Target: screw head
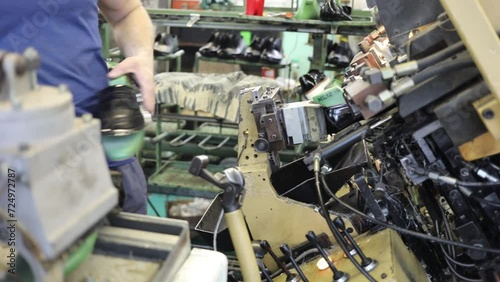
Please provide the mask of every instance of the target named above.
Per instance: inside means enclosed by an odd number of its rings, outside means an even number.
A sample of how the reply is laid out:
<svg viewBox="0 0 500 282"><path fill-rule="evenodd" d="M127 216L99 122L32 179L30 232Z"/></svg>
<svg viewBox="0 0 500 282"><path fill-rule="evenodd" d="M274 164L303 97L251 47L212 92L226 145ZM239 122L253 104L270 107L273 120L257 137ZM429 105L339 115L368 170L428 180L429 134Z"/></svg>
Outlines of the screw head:
<svg viewBox="0 0 500 282"><path fill-rule="evenodd" d="M482 116L486 119L492 119L495 115L495 113L490 109L486 109L482 111Z"/></svg>
<svg viewBox="0 0 500 282"><path fill-rule="evenodd" d="M370 111L374 112L378 112L379 111L383 108L383 104L382 100L378 97L374 95L370 95L365 98L365 102L368 107Z"/></svg>

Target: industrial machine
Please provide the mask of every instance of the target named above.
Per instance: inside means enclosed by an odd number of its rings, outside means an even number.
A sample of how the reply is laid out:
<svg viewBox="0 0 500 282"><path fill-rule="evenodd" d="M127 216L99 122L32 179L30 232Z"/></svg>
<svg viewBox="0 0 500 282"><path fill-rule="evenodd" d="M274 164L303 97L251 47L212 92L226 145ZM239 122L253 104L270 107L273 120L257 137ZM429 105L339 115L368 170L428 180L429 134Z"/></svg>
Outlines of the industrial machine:
<svg viewBox="0 0 500 282"><path fill-rule="evenodd" d="M125 213L118 210L118 190L113 186L101 142L101 123L88 114L76 119L70 91L63 84L58 87L38 85L36 72L40 59L36 51L30 48L22 55L0 51L0 126L2 134L0 141L0 228L0 253L3 260L0 267L0 281L184 281L189 280L226 281L227 260L224 255L209 250L191 249L188 223L185 221Z"/></svg>
<svg viewBox="0 0 500 282"><path fill-rule="evenodd" d="M454 1L450 0L400 1L370 0L379 27L360 42L361 52L355 56L346 73L343 86L345 104L325 108L306 102L287 104L281 99L279 89L257 87L243 90L240 97L239 158L238 169L244 175L245 193L242 208L258 261L266 266L261 269L261 279L268 281L500 281L500 87L497 69L500 64L500 29L499 2L484 0ZM323 141L322 145L295 161L284 165L279 161L278 152L289 145L308 141ZM203 220L210 221L212 217L208 215Z"/></svg>

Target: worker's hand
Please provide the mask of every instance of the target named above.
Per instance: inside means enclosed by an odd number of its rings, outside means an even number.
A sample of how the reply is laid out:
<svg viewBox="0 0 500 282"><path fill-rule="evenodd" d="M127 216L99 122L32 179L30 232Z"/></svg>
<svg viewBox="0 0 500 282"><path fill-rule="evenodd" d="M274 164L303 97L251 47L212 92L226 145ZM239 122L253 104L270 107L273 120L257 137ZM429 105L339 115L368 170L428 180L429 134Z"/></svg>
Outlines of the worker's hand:
<svg viewBox="0 0 500 282"><path fill-rule="evenodd" d="M133 74L135 80L138 85L143 96L143 104L145 109L151 113L155 112L154 111L155 105L154 72L154 65L152 57L132 56L127 58L121 62L108 73L108 78L113 79L126 74Z"/></svg>

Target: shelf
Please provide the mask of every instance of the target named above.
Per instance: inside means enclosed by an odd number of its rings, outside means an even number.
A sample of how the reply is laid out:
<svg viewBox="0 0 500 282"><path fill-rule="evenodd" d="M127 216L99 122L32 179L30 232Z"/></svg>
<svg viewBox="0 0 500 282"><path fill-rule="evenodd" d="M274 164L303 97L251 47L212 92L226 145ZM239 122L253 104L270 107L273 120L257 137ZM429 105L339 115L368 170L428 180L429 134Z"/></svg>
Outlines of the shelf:
<svg viewBox="0 0 500 282"><path fill-rule="evenodd" d="M154 59L160 61L164 61L173 60L178 58L185 54L185 51L181 49L172 54L161 56L154 56Z"/></svg>
<svg viewBox="0 0 500 282"><path fill-rule="evenodd" d="M289 31L315 33L328 33L348 35L366 35L376 27L371 17L357 17L352 21L347 21L329 22L317 20L300 20L261 16L250 16L236 12L229 12L194 10L170 9L148 9L148 12L154 24L159 25L167 25L173 27L214 28L212 29L237 30L251 30L284 31Z"/></svg>
<svg viewBox="0 0 500 282"><path fill-rule="evenodd" d="M282 69L287 67L291 64L289 62L287 63L273 64L269 63L257 62L250 62L245 60L239 59L223 59L216 57L206 57L202 56L198 51L196 54L196 60L207 61L223 63L230 64L235 64L249 66L264 67L276 69Z"/></svg>

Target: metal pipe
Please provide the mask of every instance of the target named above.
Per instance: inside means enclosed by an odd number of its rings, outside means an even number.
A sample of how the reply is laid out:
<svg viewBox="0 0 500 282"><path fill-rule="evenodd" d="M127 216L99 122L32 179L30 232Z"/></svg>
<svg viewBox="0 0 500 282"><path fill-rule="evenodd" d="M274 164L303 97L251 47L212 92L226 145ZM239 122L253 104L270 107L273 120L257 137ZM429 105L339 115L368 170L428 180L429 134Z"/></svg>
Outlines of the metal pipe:
<svg viewBox="0 0 500 282"><path fill-rule="evenodd" d="M260 282L261 279L255 255L241 209L238 209L232 212L226 212L224 216L235 250L243 276L243 281L248 282Z"/></svg>

